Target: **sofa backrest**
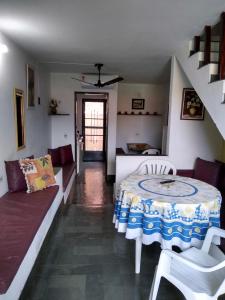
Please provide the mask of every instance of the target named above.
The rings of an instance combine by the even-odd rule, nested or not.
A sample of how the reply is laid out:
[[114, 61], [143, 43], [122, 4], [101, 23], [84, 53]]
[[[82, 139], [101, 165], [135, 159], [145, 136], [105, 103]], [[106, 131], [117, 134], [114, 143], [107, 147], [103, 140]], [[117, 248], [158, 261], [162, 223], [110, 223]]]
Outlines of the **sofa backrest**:
[[216, 187], [218, 187], [220, 174], [221, 170], [221, 163], [204, 160], [200, 158], [197, 158], [195, 163], [194, 174], [194, 178], [203, 181]]

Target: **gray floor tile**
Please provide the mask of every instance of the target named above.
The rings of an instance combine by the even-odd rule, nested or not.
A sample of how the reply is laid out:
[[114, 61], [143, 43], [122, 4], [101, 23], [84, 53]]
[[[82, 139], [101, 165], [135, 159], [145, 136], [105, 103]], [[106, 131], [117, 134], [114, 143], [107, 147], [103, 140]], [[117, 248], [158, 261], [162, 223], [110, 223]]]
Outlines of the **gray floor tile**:
[[[101, 164], [86, 164], [86, 168], [83, 173], [75, 180], [74, 191], [74, 197], [66, 210], [58, 216], [49, 236], [43, 246], [32, 273], [23, 292], [20, 300], [122, 300], [147, 300], [149, 296], [150, 288], [154, 272], [161, 250], [158, 244], [154, 244], [150, 246], [143, 246], [141, 270], [141, 274], [135, 276], [134, 272], [135, 242], [132, 240], [127, 240], [124, 235], [117, 233], [112, 222], [113, 209], [112, 200], [112, 186], [105, 183], [103, 173], [103, 169]], [[100, 193], [101, 207], [89, 207], [91, 200], [91, 196], [85, 192], [87, 183], [91, 184], [85, 176], [89, 175], [94, 171], [94, 176], [99, 176], [102, 178], [98, 182], [99, 188], [95, 184], [95, 189]], [[185, 300], [180, 292], [167, 282], [163, 280], [160, 286], [160, 292], [157, 300]], [[96, 167], [100, 175], [96, 175]]]

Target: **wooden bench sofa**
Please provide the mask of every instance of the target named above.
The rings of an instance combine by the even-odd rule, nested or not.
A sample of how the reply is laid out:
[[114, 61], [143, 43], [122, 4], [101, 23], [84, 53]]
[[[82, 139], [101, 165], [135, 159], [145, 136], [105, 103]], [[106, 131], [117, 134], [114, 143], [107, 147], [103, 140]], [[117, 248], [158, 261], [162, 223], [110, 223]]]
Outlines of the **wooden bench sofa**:
[[192, 170], [178, 170], [177, 173], [178, 175], [183, 176], [190, 177], [201, 180], [218, 188], [221, 193], [222, 197], [221, 211], [220, 216], [221, 214], [221, 226], [224, 230], [225, 228], [225, 163], [218, 161], [213, 162], [201, 159], [202, 158], [197, 158], [195, 164], [194, 169]]
[[48, 149], [48, 154], [50, 154], [52, 158], [52, 161], [53, 167], [58, 167], [62, 168], [63, 183], [63, 187], [64, 203], [66, 203], [68, 199], [69, 195], [76, 173], [76, 165], [73, 158], [72, 149], [71, 145], [66, 145], [64, 146], [52, 149]]
[[[21, 184], [18, 174], [7, 174], [8, 179], [9, 191], [0, 198], [0, 225], [1, 229], [0, 234], [0, 300], [17, 300], [20, 296], [47, 234], [59, 207], [62, 202], [66, 203], [75, 177], [75, 163], [72, 161], [61, 166], [57, 166], [54, 170], [56, 182], [56, 185], [50, 187], [44, 190], [28, 194], [25, 188], [18, 191], [13, 190], [13, 184]], [[22, 172], [19, 168], [18, 161], [13, 161], [13, 169], [16, 162], [18, 165], [18, 172]], [[66, 146], [66, 152], [70, 147]]]
[[25, 191], [13, 192], [15, 193], [8, 192], [0, 198], [0, 224], [1, 228], [0, 235], [0, 300], [14, 300], [19, 299], [20, 295], [29, 275], [37, 257], [44, 240], [51, 225], [55, 215], [63, 199], [62, 186], [62, 171], [57, 169], [57, 174], [55, 174], [57, 185], [48, 188], [44, 190], [29, 194]]

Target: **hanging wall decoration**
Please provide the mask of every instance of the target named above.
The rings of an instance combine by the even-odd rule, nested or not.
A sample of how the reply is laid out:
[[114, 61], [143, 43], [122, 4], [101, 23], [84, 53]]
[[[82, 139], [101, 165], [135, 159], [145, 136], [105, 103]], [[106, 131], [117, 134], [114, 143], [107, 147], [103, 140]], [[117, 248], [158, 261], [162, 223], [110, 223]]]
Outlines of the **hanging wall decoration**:
[[138, 109], [143, 110], [144, 108], [145, 99], [132, 99], [132, 109]]
[[204, 110], [205, 112], [204, 106], [201, 100], [196, 92], [193, 88], [184, 88], [183, 91], [182, 104], [181, 111], [181, 115], [180, 119], [183, 120], [204, 120]]
[[20, 150], [24, 148], [25, 146], [25, 122], [24, 103], [24, 95], [23, 91], [18, 89], [14, 89], [14, 108], [15, 118], [16, 136], [16, 140], [17, 150]]

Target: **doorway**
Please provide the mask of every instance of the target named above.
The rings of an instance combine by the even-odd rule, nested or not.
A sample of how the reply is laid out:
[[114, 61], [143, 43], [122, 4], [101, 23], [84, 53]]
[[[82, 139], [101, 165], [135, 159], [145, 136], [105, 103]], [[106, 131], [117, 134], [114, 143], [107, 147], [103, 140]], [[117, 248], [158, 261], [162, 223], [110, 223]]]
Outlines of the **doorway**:
[[82, 106], [82, 122], [83, 142], [84, 144], [83, 161], [105, 161], [105, 143], [106, 121], [106, 103], [105, 99], [91, 100], [93, 99], [83, 99]]
[[[104, 92], [75, 92], [75, 138], [76, 160], [79, 165], [83, 161], [87, 162], [90, 161], [99, 161], [103, 162], [107, 161], [107, 146], [108, 140], [107, 136], [108, 128], [107, 130], [108, 122], [108, 93]], [[105, 166], [107, 173], [107, 162]]]

